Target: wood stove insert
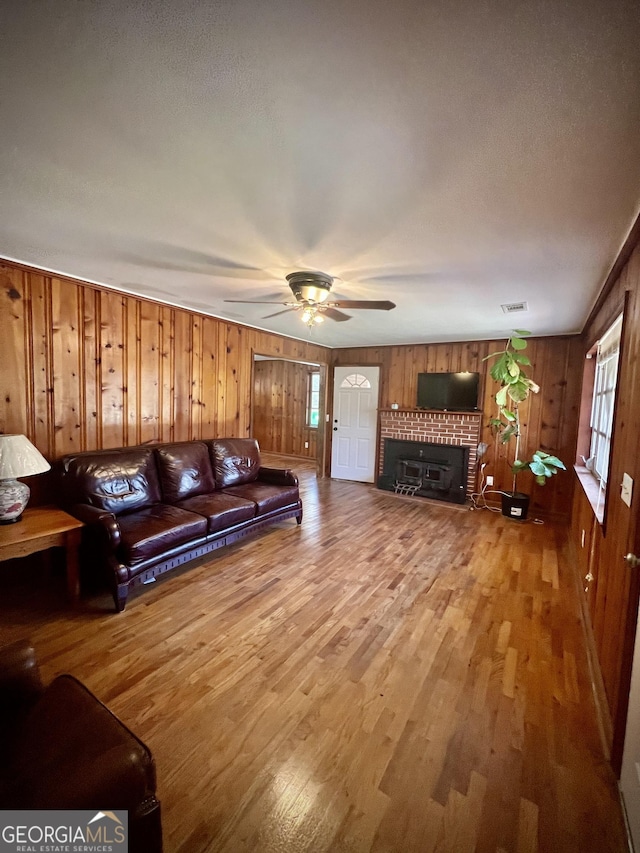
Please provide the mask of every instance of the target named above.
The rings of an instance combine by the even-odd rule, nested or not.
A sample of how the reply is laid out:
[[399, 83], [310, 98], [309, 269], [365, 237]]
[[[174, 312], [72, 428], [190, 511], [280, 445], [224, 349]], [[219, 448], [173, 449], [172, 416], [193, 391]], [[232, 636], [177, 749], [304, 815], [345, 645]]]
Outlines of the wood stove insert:
[[384, 443], [384, 454], [383, 471], [378, 480], [377, 487], [401, 494], [433, 498], [458, 503], [465, 503], [469, 448], [461, 446], [387, 439]]

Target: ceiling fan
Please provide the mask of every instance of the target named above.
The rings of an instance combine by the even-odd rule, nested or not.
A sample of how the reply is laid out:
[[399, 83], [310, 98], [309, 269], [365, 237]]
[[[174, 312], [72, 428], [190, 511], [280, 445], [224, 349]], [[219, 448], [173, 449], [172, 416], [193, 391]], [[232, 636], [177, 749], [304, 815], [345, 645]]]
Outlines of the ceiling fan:
[[354, 310], [363, 309], [388, 311], [396, 307], [394, 302], [383, 300], [350, 300], [328, 301], [329, 294], [334, 280], [331, 276], [322, 272], [310, 271], [301, 271], [288, 274], [286, 278], [296, 302], [279, 302], [255, 300], [225, 300], [225, 302], [262, 304], [279, 304], [287, 306], [284, 311], [279, 311], [264, 318], [268, 319], [292, 311], [301, 311], [301, 319], [310, 328], [323, 321], [325, 316], [335, 321], [341, 322], [351, 319], [351, 315], [337, 309], [349, 309]]

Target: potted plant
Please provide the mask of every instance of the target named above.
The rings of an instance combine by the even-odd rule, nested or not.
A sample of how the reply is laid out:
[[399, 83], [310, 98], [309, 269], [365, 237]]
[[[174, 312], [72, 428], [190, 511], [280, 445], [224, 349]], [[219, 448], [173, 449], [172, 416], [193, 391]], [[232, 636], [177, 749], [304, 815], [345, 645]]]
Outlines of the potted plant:
[[520, 443], [521, 433], [519, 407], [532, 393], [539, 393], [540, 387], [528, 377], [525, 369], [532, 364], [524, 352], [527, 346], [526, 338], [531, 332], [524, 330], [515, 330], [507, 341], [504, 350], [489, 354], [484, 360], [494, 360], [489, 374], [501, 387], [494, 397], [498, 408], [498, 416], [490, 420], [491, 428], [504, 445], [515, 438], [515, 458], [511, 469], [513, 473], [512, 492], [502, 492], [502, 513], [509, 517], [524, 520], [527, 516], [530, 496], [516, 490], [516, 477], [527, 469], [533, 474], [538, 484], [543, 485], [560, 470], [566, 470], [564, 464], [555, 456], [538, 449], [529, 460], [520, 460]]

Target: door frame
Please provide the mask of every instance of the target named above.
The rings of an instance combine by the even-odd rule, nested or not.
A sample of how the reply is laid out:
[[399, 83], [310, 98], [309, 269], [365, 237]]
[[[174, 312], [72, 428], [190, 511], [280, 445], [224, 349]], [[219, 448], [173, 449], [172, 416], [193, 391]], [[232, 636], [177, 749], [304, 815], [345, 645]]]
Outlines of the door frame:
[[254, 415], [255, 365], [258, 360], [284, 361], [318, 368], [320, 373], [319, 418], [316, 441], [316, 478], [325, 478], [327, 445], [326, 437], [329, 418], [327, 402], [327, 389], [329, 370], [329, 364], [300, 358], [295, 358], [259, 352], [251, 348], [251, 369], [249, 411], [249, 433], [253, 435]]
[[[618, 571], [625, 572], [626, 599], [622, 602], [623, 610], [621, 614], [622, 639], [618, 659], [618, 681], [616, 695], [616, 711], [611, 715], [613, 730], [610, 760], [617, 778], [621, 775], [630, 694], [640, 595], [640, 578], [638, 570], [621, 567], [622, 557], [629, 552], [638, 553], [640, 549], [640, 522], [636, 491], [640, 486], [640, 467], [630, 464], [630, 460], [637, 459], [640, 446], [640, 438], [631, 438], [634, 434], [628, 430], [623, 433], [618, 429], [621, 413], [620, 409], [623, 397], [623, 379], [627, 383], [624, 387], [625, 398], [631, 399], [640, 393], [640, 385], [637, 381], [632, 384], [624, 371], [629, 336], [635, 333], [635, 327], [640, 317], [640, 295], [625, 291], [620, 310], [623, 316], [613, 418], [608, 481], [599, 560], [619, 567]], [[634, 474], [634, 496], [633, 503], [628, 512], [621, 509], [619, 491], [614, 484], [621, 482], [623, 469]], [[626, 402], [627, 409], [632, 404]]]
[[358, 363], [349, 361], [345, 362], [333, 361], [330, 365], [327, 387], [327, 405], [328, 413], [326, 417], [327, 423], [325, 464], [326, 462], [326, 476], [331, 477], [331, 465], [333, 445], [333, 432], [331, 428], [334, 417], [333, 405], [335, 388], [335, 368], [364, 368], [377, 367], [379, 371], [378, 392], [376, 411], [375, 445], [376, 453], [374, 472], [374, 483], [369, 485], [376, 486], [380, 471], [380, 416], [383, 382], [383, 364], [379, 362]]

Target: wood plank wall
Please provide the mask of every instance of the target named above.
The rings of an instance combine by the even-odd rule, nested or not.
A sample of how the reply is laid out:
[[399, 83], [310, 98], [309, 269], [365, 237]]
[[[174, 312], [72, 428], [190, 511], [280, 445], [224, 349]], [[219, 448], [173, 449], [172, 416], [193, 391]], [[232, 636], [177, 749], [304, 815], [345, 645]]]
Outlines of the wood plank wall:
[[[379, 364], [381, 368], [381, 407], [397, 402], [403, 407], [413, 407], [418, 371], [487, 371], [482, 357], [504, 345], [504, 341], [474, 342], [329, 350], [323, 347], [260, 331], [7, 262], [1, 262], [0, 279], [6, 309], [0, 313], [3, 394], [0, 404], [0, 432], [25, 432], [47, 458], [54, 459], [73, 450], [129, 445], [152, 440], [166, 441], [226, 435], [241, 436], [251, 433], [250, 410], [253, 353], [323, 364]], [[523, 411], [524, 449], [554, 450], [566, 463], [574, 460], [582, 353], [578, 337], [533, 338], [528, 351], [533, 362], [532, 375], [543, 389]], [[565, 515], [571, 503], [573, 480], [561, 474], [543, 489], [524, 477], [518, 486], [532, 493], [532, 512]], [[485, 424], [482, 440], [489, 444], [486, 473], [494, 474], [496, 489], [511, 487], [507, 449], [495, 443]], [[491, 382], [482, 381], [484, 424], [493, 412]], [[319, 430], [318, 441], [324, 441], [324, 431]]]
[[[479, 372], [481, 376], [480, 404], [483, 412], [482, 440], [490, 447], [480, 462], [488, 462], [484, 473], [494, 475], [494, 488], [510, 490], [512, 485], [510, 466], [513, 456], [513, 445], [506, 447], [495, 442], [487, 422], [495, 413], [494, 394], [498, 388], [488, 375], [488, 364], [482, 360], [486, 355], [503, 348], [505, 341], [501, 340], [404, 346], [339, 349], [334, 351], [333, 362], [338, 365], [377, 364], [381, 366], [381, 408], [389, 407], [394, 402], [402, 408], [412, 408], [416, 403], [417, 374], [421, 372]], [[522, 456], [538, 449], [557, 453], [568, 467], [574, 463], [578, 419], [582, 361], [581, 343], [578, 336], [566, 337], [532, 338], [527, 351], [532, 363], [530, 375], [541, 387], [541, 393], [533, 396], [521, 409], [523, 431]], [[518, 488], [532, 495], [531, 512], [535, 514], [569, 516], [573, 490], [573, 477], [568, 473], [559, 475], [543, 487], [537, 486], [529, 473], [518, 478]]]
[[261, 360], [254, 363], [253, 432], [263, 450], [316, 459], [318, 429], [308, 427], [306, 423], [306, 410], [309, 376], [314, 368], [309, 365], [281, 360]]
[[[622, 559], [625, 554], [638, 548], [638, 490], [640, 486], [640, 375], [637, 368], [640, 363], [640, 247], [636, 247], [621, 273], [585, 329], [582, 340], [583, 358], [626, 305], [622, 339], [612, 443], [605, 523], [598, 523], [581, 487], [577, 485], [572, 524], [572, 540], [586, 593], [596, 650], [611, 717], [612, 760], [617, 771], [620, 766], [626, 719], [639, 589], [638, 572], [628, 568]], [[626, 471], [636, 483], [631, 509], [621, 499], [619, 486]]]
[[250, 409], [253, 353], [328, 364], [331, 353], [329, 349], [157, 303], [7, 262], [0, 262], [0, 285], [4, 304], [0, 313], [0, 374], [2, 385], [0, 408], [0, 432], [25, 433], [49, 460], [77, 450], [133, 445], [154, 440], [173, 441], [222, 436], [237, 437], [251, 435]]

